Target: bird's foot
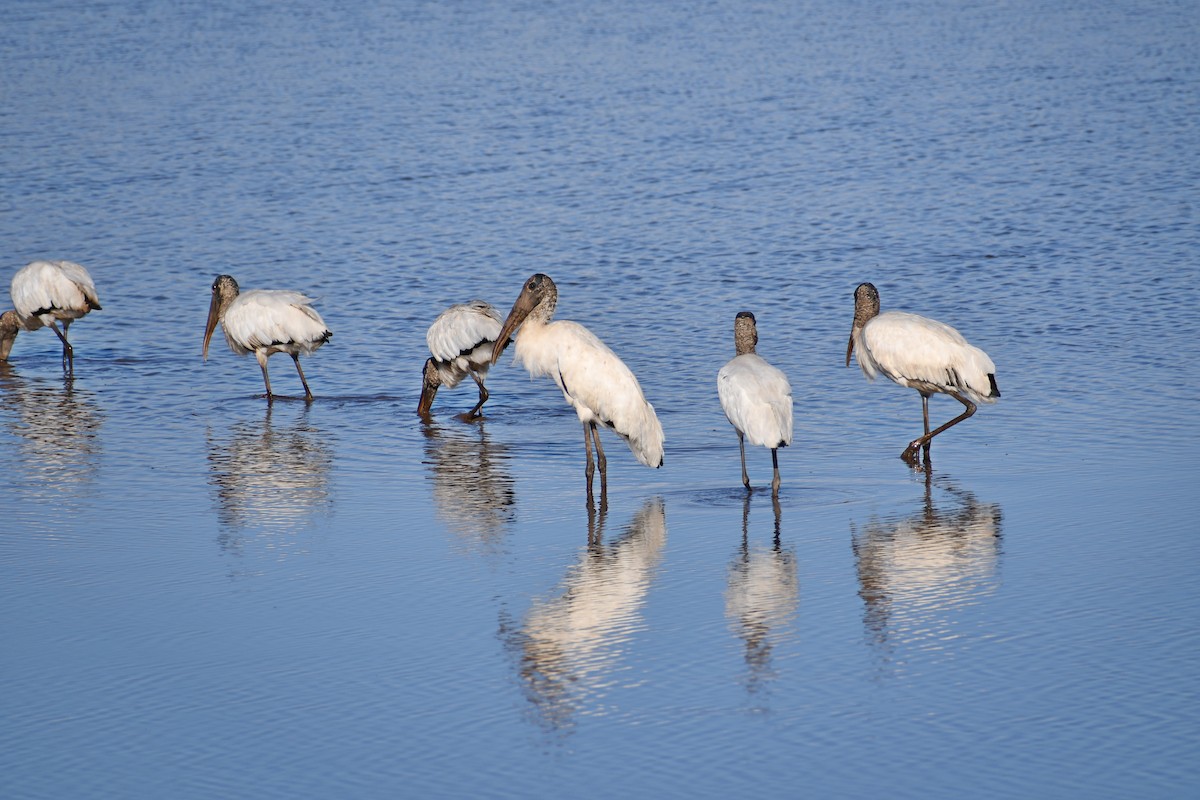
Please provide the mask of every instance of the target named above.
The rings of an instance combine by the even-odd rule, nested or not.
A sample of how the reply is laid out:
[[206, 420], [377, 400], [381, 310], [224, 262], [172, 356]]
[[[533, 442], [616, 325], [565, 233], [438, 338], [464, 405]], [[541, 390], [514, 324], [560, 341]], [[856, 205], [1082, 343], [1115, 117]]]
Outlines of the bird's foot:
[[931, 462], [927, 452], [923, 462], [920, 458], [920, 448], [915, 448], [909, 447], [901, 455], [901, 459], [911, 468], [917, 472], [923, 472], [928, 471], [931, 467]]
[[455, 415], [455, 418], [466, 423], [471, 423], [483, 419], [482, 413], [476, 412], [465, 412]]

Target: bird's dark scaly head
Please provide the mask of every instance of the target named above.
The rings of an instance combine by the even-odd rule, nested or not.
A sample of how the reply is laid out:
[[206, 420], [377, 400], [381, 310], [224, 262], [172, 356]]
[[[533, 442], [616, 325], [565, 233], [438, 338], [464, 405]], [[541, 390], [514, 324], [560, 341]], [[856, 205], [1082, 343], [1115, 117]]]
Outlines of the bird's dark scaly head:
[[21, 328], [20, 320], [15, 310], [9, 310], [0, 315], [0, 361], [7, 361], [10, 351]]
[[851, 333], [846, 353], [846, 366], [849, 366], [854, 345], [854, 336], [868, 321], [879, 313], [880, 305], [879, 293], [873, 284], [866, 282], [858, 285], [854, 291], [855, 310]]
[[530, 315], [536, 312], [535, 316], [544, 322], [549, 319], [553, 312], [557, 301], [557, 289], [552, 279], [545, 274], [537, 273], [530, 277], [525, 283], [522, 290], [503, 325], [493, 347], [491, 362], [495, 364], [516, 330]]
[[239, 287], [235, 279], [228, 275], [220, 275], [214, 281], [212, 287], [212, 293], [203, 342], [203, 357], [206, 361], [210, 341], [217, 324], [223, 317], [228, 305], [238, 296]]
[[734, 325], [734, 339], [737, 356], [755, 352], [755, 348], [758, 340], [755, 317], [752, 312], [743, 311], [736, 314]]
[[433, 358], [428, 358], [423, 366], [422, 383], [422, 388], [417, 411], [418, 415], [428, 419], [430, 410], [438, 389], [441, 385], [441, 379]]

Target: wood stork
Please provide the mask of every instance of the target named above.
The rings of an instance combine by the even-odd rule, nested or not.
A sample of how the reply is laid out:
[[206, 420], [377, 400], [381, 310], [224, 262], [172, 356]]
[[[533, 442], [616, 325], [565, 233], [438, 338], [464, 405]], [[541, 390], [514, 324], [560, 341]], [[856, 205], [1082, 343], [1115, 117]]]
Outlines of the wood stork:
[[[984, 351], [969, 344], [956, 329], [941, 322], [906, 312], [892, 311], [880, 313], [880, 300], [876, 286], [865, 282], [855, 289], [855, 314], [846, 354], [846, 365], [849, 366], [852, 352], [857, 348], [859, 365], [868, 379], [873, 380], [879, 372], [897, 384], [917, 390], [923, 399], [924, 435], [912, 441], [900, 456], [913, 465], [922, 446], [925, 460], [929, 461], [932, 438], [976, 413], [976, 402], [993, 403], [1001, 396], [995, 378], [995, 364]], [[929, 425], [928, 400], [934, 392], [949, 395], [965, 406], [965, 412], [931, 432]]]
[[790, 444], [793, 431], [793, 405], [789, 381], [783, 372], [770, 364], [755, 352], [757, 341], [756, 319], [751, 312], [743, 311], [736, 315], [734, 325], [734, 341], [737, 355], [723, 366], [717, 376], [718, 395], [726, 416], [738, 434], [743, 483], [747, 490], [751, 489], [745, 461], [744, 440], [748, 436], [752, 445], [765, 446], [771, 450], [773, 469], [772, 492], [777, 495], [781, 484], [776, 449]]
[[[52, 329], [63, 344], [62, 362], [64, 371], [73, 373], [73, 349], [69, 342], [67, 333], [71, 323], [93, 310], [101, 309], [93, 279], [83, 266], [66, 260], [36, 260], [26, 265], [13, 276], [10, 289], [15, 310], [0, 315], [0, 360], [7, 360], [17, 334], [20, 330], [32, 331], [44, 326]], [[57, 326], [57, 321], [62, 321], [62, 331]]]
[[467, 375], [471, 376], [479, 389], [479, 401], [463, 418], [470, 419], [476, 417], [489, 396], [484, 384], [485, 377], [491, 365], [491, 352], [502, 325], [500, 313], [489, 303], [476, 299], [464, 304], [452, 305], [438, 316], [427, 331], [426, 339], [431, 356], [424, 364], [422, 389], [417, 413], [426, 419], [439, 387], [454, 388]]
[[306, 402], [314, 400], [298, 360], [300, 353], [311, 354], [333, 336], [311, 304], [312, 300], [299, 292], [284, 290], [251, 290], [240, 294], [238, 282], [229, 275], [219, 275], [212, 284], [212, 297], [203, 342], [203, 357], [206, 361], [210, 339], [219, 321], [230, 348], [240, 356], [254, 352], [262, 371], [268, 401], [273, 399], [267, 365], [268, 356], [283, 351], [292, 357], [304, 388]]
[[572, 321], [551, 321], [558, 295], [556, 286], [549, 276], [539, 273], [528, 279], [507, 318], [493, 347], [492, 360], [493, 365], [505, 348], [510, 336], [524, 323], [515, 345], [515, 355], [533, 376], [549, 375], [561, 390], [565, 399], [575, 410], [584, 430], [588, 499], [592, 498], [594, 465], [591, 448], [594, 439], [601, 478], [602, 499], [606, 488], [606, 459], [601, 445], [598, 424], [610, 428], [621, 436], [641, 463], [652, 468], [662, 467], [664, 434], [653, 407], [645, 398], [636, 377], [611, 349], [585, 327]]

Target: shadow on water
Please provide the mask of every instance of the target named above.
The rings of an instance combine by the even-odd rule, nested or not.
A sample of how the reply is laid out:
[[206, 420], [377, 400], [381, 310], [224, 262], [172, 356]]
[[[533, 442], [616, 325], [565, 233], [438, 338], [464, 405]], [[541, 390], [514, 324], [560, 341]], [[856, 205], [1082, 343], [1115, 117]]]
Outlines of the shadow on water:
[[502, 611], [498, 636], [511, 656], [533, 720], [547, 732], [564, 735], [573, 731], [578, 714], [595, 714], [630, 639], [641, 624], [641, 609], [666, 542], [667, 532], [663, 499], [656, 497], [646, 501], [614, 543], [604, 544], [607, 506], [602, 502], [598, 511], [588, 508], [588, 545], [564, 578], [562, 591], [553, 596], [535, 601], [519, 625]]
[[[923, 472], [924, 494], [922, 510], [916, 514], [872, 520], [861, 526], [851, 522], [851, 538], [859, 584], [859, 593], [865, 604], [863, 620], [868, 638], [886, 664], [896, 663], [900, 648], [939, 647], [943, 639], [951, 637], [954, 614], [996, 589], [1001, 551], [1001, 508], [996, 504], [978, 502], [973, 493], [956, 487], [949, 478]], [[934, 501], [935, 491], [949, 500]]]
[[3, 399], [3, 418], [9, 431], [14, 435], [25, 478], [17, 483], [18, 489], [33, 498], [60, 500], [64, 494], [74, 492], [94, 478], [101, 450], [100, 431], [104, 416], [99, 412], [93, 392], [75, 388], [73, 379], [64, 377], [61, 386], [27, 381], [16, 374], [8, 363], [0, 362], [0, 395]]
[[791, 548], [784, 548], [781, 543], [781, 509], [778, 497], [771, 498], [774, 515], [774, 525], [771, 547], [751, 547], [749, 533], [751, 493], [747, 492], [744, 500], [741, 545], [729, 567], [728, 583], [725, 595], [725, 613], [732, 631], [744, 644], [744, 654], [747, 670], [744, 685], [751, 694], [759, 693], [774, 677], [773, 652], [776, 645], [794, 635], [793, 624], [799, 601], [799, 589], [796, 558]]
[[508, 471], [508, 454], [505, 446], [492, 441], [481, 418], [470, 423], [445, 425], [430, 420], [421, 425], [425, 437], [423, 463], [427, 469], [438, 516], [459, 535], [467, 548], [496, 554], [502, 549], [504, 532], [515, 520], [515, 480]]
[[274, 404], [266, 404], [262, 419], [236, 421], [223, 431], [209, 426], [207, 433], [209, 482], [215, 491], [218, 520], [224, 530], [220, 537], [221, 548], [240, 554], [244, 544], [240, 530], [253, 527], [290, 531], [303, 525], [314, 515], [328, 511], [332, 505], [329, 482], [334, 453], [328, 438], [309, 422], [309, 406], [304, 406], [289, 424], [273, 423]]

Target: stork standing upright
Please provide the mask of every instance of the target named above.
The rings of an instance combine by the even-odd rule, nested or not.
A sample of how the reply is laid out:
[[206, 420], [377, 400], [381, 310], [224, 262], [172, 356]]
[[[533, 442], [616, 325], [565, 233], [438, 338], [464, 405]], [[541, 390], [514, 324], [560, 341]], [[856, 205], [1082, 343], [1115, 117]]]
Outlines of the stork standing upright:
[[[10, 289], [15, 310], [0, 315], [0, 361], [7, 360], [16, 336], [21, 330], [32, 331], [44, 326], [52, 329], [63, 344], [62, 360], [64, 372], [73, 373], [73, 349], [68, 340], [67, 332], [71, 323], [93, 310], [102, 310], [93, 280], [84, 266], [65, 260], [38, 260], [29, 263], [13, 276]], [[62, 331], [57, 326], [57, 321], [62, 321]]]
[[773, 466], [772, 492], [777, 495], [781, 482], [776, 449], [791, 444], [793, 429], [793, 405], [789, 381], [783, 372], [770, 364], [755, 352], [758, 339], [754, 314], [744, 310], [735, 316], [734, 333], [736, 356], [723, 366], [717, 376], [718, 395], [724, 412], [738, 434], [743, 483], [747, 490], [751, 489], [745, 461], [744, 439], [748, 437], [752, 445], [768, 447], [771, 451]]
[[284, 290], [252, 290], [241, 292], [235, 279], [228, 275], [219, 275], [212, 284], [212, 297], [203, 342], [203, 359], [207, 359], [209, 342], [219, 321], [230, 348], [240, 356], [254, 352], [262, 371], [268, 401], [273, 399], [267, 365], [268, 356], [282, 351], [292, 357], [304, 388], [306, 402], [314, 400], [298, 360], [300, 353], [311, 354], [333, 335], [311, 304], [312, 300], [299, 292]]
[[[855, 289], [855, 313], [846, 355], [846, 366], [849, 366], [852, 353], [857, 346], [859, 366], [871, 381], [880, 372], [897, 384], [918, 390], [923, 400], [924, 435], [912, 441], [900, 456], [911, 465], [916, 463], [919, 450], [923, 447], [925, 462], [930, 460], [931, 439], [974, 414], [977, 402], [993, 403], [1001, 396], [995, 378], [995, 364], [984, 351], [969, 344], [956, 329], [941, 322], [910, 313], [897, 311], [880, 312], [880, 300], [876, 286], [865, 282]], [[964, 413], [930, 432], [928, 400], [935, 393], [950, 395], [965, 406]]]
[[578, 323], [563, 320], [551, 321], [558, 295], [556, 286], [549, 276], [539, 273], [527, 279], [493, 346], [492, 363], [496, 362], [513, 333], [521, 327], [515, 346], [516, 356], [533, 376], [548, 375], [556, 382], [567, 402], [574, 408], [584, 428], [588, 501], [593, 497], [593, 477], [595, 469], [591, 449], [594, 440], [601, 479], [602, 499], [606, 489], [606, 461], [597, 426], [609, 427], [621, 436], [641, 463], [654, 469], [663, 464], [664, 433], [653, 407], [645, 398], [637, 379], [625, 364], [593, 333]]
[[476, 417], [489, 396], [484, 384], [486, 375], [491, 365], [492, 348], [500, 331], [502, 322], [499, 312], [489, 303], [476, 299], [464, 304], [452, 305], [438, 316], [427, 331], [426, 339], [431, 355], [424, 363], [422, 389], [418, 407], [418, 415], [427, 417], [439, 387], [454, 388], [469, 374], [479, 389], [478, 403], [463, 416], [467, 419]]

